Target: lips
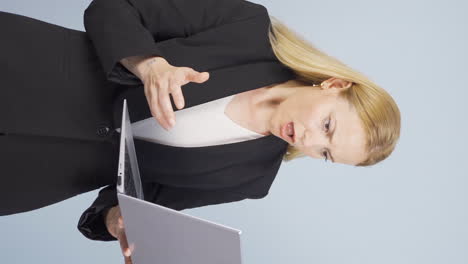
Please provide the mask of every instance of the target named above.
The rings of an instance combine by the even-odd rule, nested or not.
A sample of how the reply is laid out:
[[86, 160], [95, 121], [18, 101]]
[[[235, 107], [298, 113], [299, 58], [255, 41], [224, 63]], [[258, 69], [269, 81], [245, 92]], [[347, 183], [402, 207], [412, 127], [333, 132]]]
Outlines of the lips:
[[[295, 141], [294, 125], [293, 122], [287, 122], [289, 123], [285, 123], [281, 128], [281, 136], [289, 142], [292, 141], [293, 144]], [[293, 132], [293, 136], [289, 136], [287, 132], [288, 130], [288, 124], [291, 124], [292, 126]]]

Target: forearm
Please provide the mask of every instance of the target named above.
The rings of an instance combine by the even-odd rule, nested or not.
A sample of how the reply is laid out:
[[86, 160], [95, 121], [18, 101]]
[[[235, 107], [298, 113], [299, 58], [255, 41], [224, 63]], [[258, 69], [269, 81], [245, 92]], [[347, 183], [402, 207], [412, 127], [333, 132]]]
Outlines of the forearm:
[[155, 63], [167, 62], [164, 58], [156, 56], [130, 56], [132, 57], [127, 57], [120, 60], [120, 63], [131, 72], [135, 75], [141, 80], [143, 75], [147, 69], [150, 64]]

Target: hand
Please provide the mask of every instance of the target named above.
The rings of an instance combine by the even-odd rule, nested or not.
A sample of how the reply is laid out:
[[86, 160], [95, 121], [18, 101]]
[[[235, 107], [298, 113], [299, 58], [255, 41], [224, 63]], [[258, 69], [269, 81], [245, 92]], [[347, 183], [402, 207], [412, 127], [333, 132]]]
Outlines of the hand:
[[128, 247], [128, 243], [124, 228], [123, 218], [122, 218], [119, 205], [114, 207], [110, 208], [105, 217], [105, 221], [107, 229], [111, 235], [118, 239], [120, 243], [121, 249], [124, 256], [124, 264], [132, 264], [131, 255], [131, 249]]
[[170, 100], [169, 93], [172, 94], [175, 106], [179, 109], [184, 108], [184, 101], [181, 86], [191, 82], [203, 83], [209, 79], [209, 72], [204, 72], [200, 73], [188, 67], [175, 67], [171, 65], [162, 57], [153, 57], [143, 61], [146, 68], [140, 78], [144, 84], [144, 92], [153, 117], [167, 130], [168, 130], [175, 125], [175, 115]]

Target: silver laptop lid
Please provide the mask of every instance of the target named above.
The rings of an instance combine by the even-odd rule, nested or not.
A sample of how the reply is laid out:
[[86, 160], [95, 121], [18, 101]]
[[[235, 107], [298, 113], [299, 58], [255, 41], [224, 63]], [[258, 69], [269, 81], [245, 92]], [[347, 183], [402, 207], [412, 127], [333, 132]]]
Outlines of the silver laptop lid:
[[124, 100], [123, 109], [118, 176], [117, 193], [122, 215], [124, 220], [127, 239], [132, 252], [132, 264], [148, 264], [153, 263], [176, 264], [188, 263], [193, 264], [242, 264], [241, 236], [241, 230], [236, 229], [193, 216], [153, 203], [144, 200], [132, 132], [126, 100]]
[[120, 131], [121, 135], [120, 140], [120, 150], [118, 171], [117, 188], [117, 192], [124, 194], [143, 200], [144, 200], [144, 196], [141, 181], [133, 137], [126, 98], [123, 104], [122, 124]]

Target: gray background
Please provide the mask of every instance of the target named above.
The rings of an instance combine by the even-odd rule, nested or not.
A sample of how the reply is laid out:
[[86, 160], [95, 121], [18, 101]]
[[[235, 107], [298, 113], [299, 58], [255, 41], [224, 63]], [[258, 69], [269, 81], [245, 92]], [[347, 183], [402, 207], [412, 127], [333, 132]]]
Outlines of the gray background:
[[[269, 11], [324, 51], [365, 74], [389, 91], [400, 107], [402, 114], [402, 136], [396, 150], [389, 159], [371, 168], [357, 168], [306, 158], [282, 165], [268, 196], [261, 200], [251, 200], [184, 210], [184, 212], [228, 225], [243, 230], [243, 243], [246, 263], [312, 263], [316, 264], [341, 263], [354, 264], [435, 263], [468, 264], [467, 162], [466, 157], [468, 127], [466, 123], [468, 88], [466, 84], [468, 52], [466, 1], [352, 1], [338, 0], [320, 1], [290, 0], [286, 1], [254, 1], [266, 6]], [[118, 242], [96, 242], [84, 238], [75, 227], [79, 217], [97, 196], [97, 190], [38, 210], [0, 218], [0, 246], [2, 263], [64, 263], [64, 257], [67, 263], [124, 263]], [[90, 1], [53, 0], [31, 1], [23, 0], [7, 1], [0, 1], [0, 10], [19, 14], [75, 29], [83, 30], [82, 13]]]

